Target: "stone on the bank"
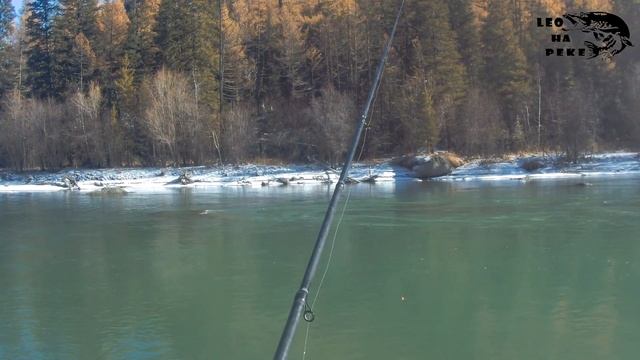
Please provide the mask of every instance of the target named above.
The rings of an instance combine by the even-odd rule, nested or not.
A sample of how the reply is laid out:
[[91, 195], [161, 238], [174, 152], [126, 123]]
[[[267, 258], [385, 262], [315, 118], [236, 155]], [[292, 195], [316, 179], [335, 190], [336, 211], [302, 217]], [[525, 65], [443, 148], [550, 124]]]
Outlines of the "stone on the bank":
[[520, 164], [519, 166], [523, 169], [528, 172], [532, 172], [545, 167], [545, 166], [544, 162], [538, 159], [532, 158], [528, 158], [530, 159], [523, 159]]
[[447, 159], [437, 154], [434, 155], [417, 157], [414, 162], [414, 164], [411, 169], [415, 173], [416, 177], [421, 178], [433, 178], [443, 176], [450, 174], [453, 168]]

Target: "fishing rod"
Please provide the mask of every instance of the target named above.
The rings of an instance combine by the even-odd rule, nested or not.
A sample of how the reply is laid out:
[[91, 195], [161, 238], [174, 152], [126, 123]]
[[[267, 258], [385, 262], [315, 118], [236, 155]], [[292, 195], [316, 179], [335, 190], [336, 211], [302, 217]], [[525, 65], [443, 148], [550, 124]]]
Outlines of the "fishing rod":
[[294, 296], [294, 300], [274, 357], [275, 360], [286, 360], [301, 316], [304, 311], [304, 319], [309, 322], [313, 321], [314, 315], [306, 300], [309, 293], [309, 287], [317, 271], [321, 256], [326, 244], [326, 239], [334, 217], [335, 209], [354, 157], [374, 99], [378, 88], [392, 42], [394, 38], [404, 5], [406, 0], [402, 0], [396, 16], [395, 22], [382, 56], [356, 131], [337, 183], [330, 201], [312, 253], [305, 271], [303, 279], [299, 289]]

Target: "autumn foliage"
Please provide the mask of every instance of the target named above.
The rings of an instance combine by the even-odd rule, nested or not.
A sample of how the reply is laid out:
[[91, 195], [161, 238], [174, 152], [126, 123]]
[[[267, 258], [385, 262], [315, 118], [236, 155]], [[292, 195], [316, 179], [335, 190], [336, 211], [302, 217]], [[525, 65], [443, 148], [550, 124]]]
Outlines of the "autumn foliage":
[[[41, 168], [203, 164], [277, 159], [285, 161], [340, 163], [365, 99], [400, 1], [385, 0], [195, 0], [187, 2], [172, 0], [27, 0], [18, 23], [9, 0], [0, 0], [0, 166], [21, 169]], [[601, 0], [511, 0], [408, 0], [364, 136], [362, 159], [425, 150], [448, 150], [467, 155], [488, 155], [517, 151], [556, 151], [575, 158], [588, 151], [635, 146], [640, 138], [639, 109], [640, 54], [632, 47], [609, 61], [544, 56], [550, 33], [534, 27], [536, 17], [558, 16], [569, 10], [597, 9], [621, 14], [633, 32], [640, 28], [640, 15], [632, 2]]]

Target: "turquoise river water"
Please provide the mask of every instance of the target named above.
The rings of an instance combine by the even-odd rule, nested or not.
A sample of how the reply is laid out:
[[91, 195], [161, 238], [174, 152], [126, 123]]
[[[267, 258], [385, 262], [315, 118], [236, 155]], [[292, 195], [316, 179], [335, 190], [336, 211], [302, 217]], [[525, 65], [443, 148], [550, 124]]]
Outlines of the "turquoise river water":
[[[338, 233], [330, 267], [315, 307], [316, 319], [309, 328], [305, 359], [639, 359], [640, 351], [640, 177], [613, 177], [589, 180], [592, 186], [581, 186], [577, 180], [522, 182], [403, 182], [392, 185], [352, 185], [350, 200]], [[271, 359], [322, 219], [331, 190], [325, 186], [183, 189], [157, 193], [131, 193], [120, 196], [98, 196], [76, 193], [0, 194], [0, 359]], [[301, 324], [291, 358], [302, 359], [307, 324]]]

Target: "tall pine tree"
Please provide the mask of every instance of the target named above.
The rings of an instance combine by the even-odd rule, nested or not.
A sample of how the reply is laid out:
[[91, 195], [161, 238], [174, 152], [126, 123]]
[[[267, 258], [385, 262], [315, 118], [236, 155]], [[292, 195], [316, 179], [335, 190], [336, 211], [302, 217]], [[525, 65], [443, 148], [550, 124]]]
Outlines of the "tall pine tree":
[[218, 7], [216, 2], [211, 0], [194, 0], [186, 3], [174, 0], [163, 0], [160, 6], [158, 18], [158, 42], [163, 55], [163, 64], [172, 69], [189, 75], [196, 99], [197, 105], [207, 109], [209, 114], [217, 113], [219, 98], [219, 87], [217, 75], [219, 58], [218, 49], [219, 44], [217, 18]]
[[484, 80], [491, 90], [498, 95], [502, 106], [505, 125], [509, 132], [509, 139], [505, 139], [506, 145], [513, 149], [515, 141], [514, 137], [518, 124], [522, 120], [520, 114], [525, 105], [530, 88], [527, 62], [523, 52], [512, 20], [513, 16], [509, 3], [501, 0], [489, 0], [488, 5], [489, 13], [485, 20], [482, 35], [484, 62]]
[[107, 103], [110, 107], [114, 104], [116, 97], [116, 89], [115, 82], [118, 78], [124, 56], [124, 45], [127, 37], [128, 29], [130, 22], [125, 10], [123, 0], [110, 0], [100, 5], [98, 13], [98, 30], [97, 53], [100, 59], [101, 67], [101, 77]]
[[55, 18], [53, 31], [54, 41], [54, 62], [55, 66], [54, 83], [59, 93], [66, 93], [67, 91], [84, 90], [84, 86], [93, 80], [97, 64], [97, 59], [94, 49], [97, 38], [97, 0], [60, 0], [59, 7], [60, 14]]
[[423, 77], [427, 88], [422, 98], [429, 98], [434, 110], [426, 113], [435, 114], [438, 118], [436, 127], [433, 123], [433, 119], [426, 118], [429, 132], [427, 134], [430, 140], [430, 147], [435, 146], [438, 141], [434, 141], [438, 136], [440, 129], [445, 141], [445, 147], [449, 145], [450, 131], [450, 122], [454, 119], [455, 109], [465, 94], [466, 84], [466, 75], [457, 46], [457, 39], [449, 21], [449, 10], [444, 0], [435, 0], [427, 2], [417, 0], [410, 3], [408, 10], [407, 19], [416, 33], [411, 35], [412, 49], [415, 61], [409, 70], [418, 76]]
[[26, 30], [27, 42], [26, 46], [28, 74], [27, 79], [27, 83], [33, 96], [44, 98], [49, 97], [58, 96], [54, 82], [54, 68], [53, 23], [58, 11], [57, 1], [53, 0], [29, 0], [26, 4]]
[[128, 3], [127, 12], [130, 20], [130, 24], [125, 45], [125, 52], [128, 57], [129, 63], [129, 67], [133, 72], [135, 85], [139, 86], [143, 78], [152, 74], [158, 67], [159, 50], [156, 43], [157, 31], [156, 18], [158, 14], [160, 0], [133, 0]]
[[12, 4], [11, 0], [0, 0], [0, 49], [7, 45], [13, 27], [13, 23], [15, 15], [15, 11]]
[[222, 40], [223, 42], [221, 58], [221, 81], [224, 81], [223, 88], [224, 100], [233, 103], [237, 103], [250, 96], [251, 85], [255, 82], [255, 63], [248, 56], [245, 41], [246, 34], [241, 23], [246, 14], [240, 13], [227, 4], [224, 4], [221, 9], [222, 32], [224, 36]]
[[452, 0], [448, 1], [451, 26], [456, 33], [457, 37], [458, 51], [466, 68], [468, 74], [470, 78], [471, 82], [477, 82], [479, 74], [481, 70], [482, 60], [480, 48], [480, 34], [478, 25], [476, 22], [476, 18], [473, 12], [473, 0]]
[[15, 76], [12, 74], [15, 63], [11, 55], [11, 37], [13, 30], [13, 23], [15, 15], [11, 0], [0, 0], [0, 100], [4, 95], [4, 94], [14, 86], [14, 82]]

